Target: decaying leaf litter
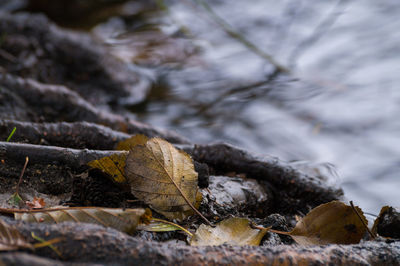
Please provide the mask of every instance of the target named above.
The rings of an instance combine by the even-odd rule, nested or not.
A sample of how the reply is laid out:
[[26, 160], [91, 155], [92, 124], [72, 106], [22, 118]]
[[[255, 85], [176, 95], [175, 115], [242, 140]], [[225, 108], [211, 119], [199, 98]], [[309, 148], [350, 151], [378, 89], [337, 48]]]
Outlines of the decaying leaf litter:
[[[1, 209], [3, 213], [13, 213], [15, 219], [30, 222], [45, 222], [58, 223], [66, 221], [92, 223], [98, 224], [132, 234], [138, 229], [151, 232], [167, 232], [179, 230], [186, 233], [190, 245], [219, 245], [223, 244], [238, 245], [259, 245], [264, 237], [268, 232], [291, 236], [300, 245], [343, 244], [351, 244], [358, 243], [365, 234], [367, 221], [358, 207], [352, 207], [338, 201], [334, 201], [319, 206], [310, 211], [305, 217], [299, 220], [292, 231], [282, 231], [258, 225], [250, 219], [243, 217], [227, 218], [213, 225], [204, 217], [206, 223], [197, 228], [187, 224], [183, 226], [178, 223], [195, 214], [203, 216], [198, 210], [202, 201], [202, 194], [198, 188], [197, 173], [194, 168], [193, 160], [188, 154], [176, 148], [166, 141], [159, 138], [150, 139], [142, 135], [137, 135], [118, 144], [116, 149], [127, 151], [122, 153], [104, 157], [87, 163], [92, 168], [98, 169], [117, 185], [128, 185], [132, 194], [141, 202], [163, 216], [166, 220], [155, 218], [152, 221], [150, 209], [146, 211], [142, 208], [132, 209], [111, 209], [96, 207], [82, 207], [69, 208], [64, 206], [52, 209], [41, 209], [45, 204], [44, 200], [35, 198], [32, 202], [27, 202], [27, 206], [36, 206], [36, 210], [23, 210]], [[192, 227], [192, 232], [188, 231], [185, 226]]]

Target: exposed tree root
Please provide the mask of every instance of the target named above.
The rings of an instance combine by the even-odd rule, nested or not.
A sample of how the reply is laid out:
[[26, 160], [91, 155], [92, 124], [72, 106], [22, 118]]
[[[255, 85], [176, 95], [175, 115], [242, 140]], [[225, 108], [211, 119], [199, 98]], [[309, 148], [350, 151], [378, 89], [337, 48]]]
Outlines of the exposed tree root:
[[17, 116], [19, 116], [18, 107], [30, 111], [24, 115], [26, 119], [33, 117], [32, 121], [41, 118], [47, 121], [55, 122], [56, 121], [85, 121], [107, 126], [115, 130], [132, 134], [145, 134], [151, 136], [159, 136], [175, 143], [188, 143], [185, 139], [175, 133], [155, 128], [122, 116], [101, 110], [92, 105], [75, 92], [63, 86], [43, 84], [31, 79], [25, 79], [8, 74], [0, 74], [0, 85], [4, 90], [8, 90], [10, 94], [14, 96], [16, 108], [14, 114], [6, 113], [0, 114], [3, 118], [14, 119], [18, 120]]
[[[142, 239], [129, 236], [113, 229], [107, 229], [98, 225], [66, 223], [56, 225], [38, 224], [28, 224], [12, 221], [27, 239], [31, 239], [31, 232], [45, 239], [61, 238], [65, 239], [55, 245], [62, 255], [62, 259], [48, 248], [36, 249], [33, 254], [56, 260], [61, 259], [70, 262], [135, 265], [242, 265], [325, 265], [329, 264], [340, 265], [398, 265], [400, 256], [400, 242], [391, 242], [377, 241], [354, 245], [333, 245], [308, 247], [298, 246], [270, 246], [258, 247], [246, 246], [242, 247], [236, 246], [221, 246], [195, 247], [143, 241]], [[0, 256], [0, 261], [11, 260], [10, 255]], [[25, 256], [27, 260], [33, 260], [37, 258]], [[14, 256], [13, 261], [18, 259]]]

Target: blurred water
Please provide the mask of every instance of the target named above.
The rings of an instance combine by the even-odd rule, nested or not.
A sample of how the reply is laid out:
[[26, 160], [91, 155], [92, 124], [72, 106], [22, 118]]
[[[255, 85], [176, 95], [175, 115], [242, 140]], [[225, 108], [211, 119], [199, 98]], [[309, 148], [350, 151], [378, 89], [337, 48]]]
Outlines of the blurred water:
[[[400, 112], [400, 44], [400, 22], [399, 18], [400, 5], [399, 1], [343, 1], [338, 6], [336, 1], [268, 1], [264, 0], [236, 1], [219, 0], [210, 2], [217, 13], [245, 36], [284, 65], [289, 65], [290, 54], [312, 34], [318, 25], [324, 21], [329, 25], [335, 19], [335, 23], [325, 29], [316, 41], [307, 45], [292, 66], [294, 73], [292, 77], [282, 77], [272, 83], [233, 93], [230, 89], [262, 80], [271, 72], [271, 66], [238, 42], [231, 39], [212, 21], [204, 10], [186, 1], [175, 1], [169, 11], [172, 17], [171, 21], [165, 23], [165, 29], [172, 30], [180, 25], [187, 27], [197, 48], [201, 49], [201, 63], [181, 67], [171, 66], [158, 71], [163, 75], [162, 81], [170, 87], [169, 97], [152, 99], [138, 117], [152, 124], [176, 130], [196, 142], [226, 141], [262, 154], [270, 154], [286, 160], [304, 160], [314, 162], [329, 162], [335, 165], [347, 197], [361, 206], [365, 211], [377, 213], [383, 204], [399, 206], [400, 171], [400, 121], [396, 118]], [[222, 98], [212, 105], [206, 105], [220, 96]]]

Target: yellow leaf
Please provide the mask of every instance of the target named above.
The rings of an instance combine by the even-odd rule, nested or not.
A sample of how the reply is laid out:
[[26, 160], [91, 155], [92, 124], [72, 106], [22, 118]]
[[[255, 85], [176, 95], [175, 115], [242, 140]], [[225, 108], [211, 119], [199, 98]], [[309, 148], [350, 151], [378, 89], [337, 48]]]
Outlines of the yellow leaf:
[[144, 135], [140, 134], [133, 136], [130, 138], [125, 140], [118, 143], [116, 149], [119, 150], [127, 150], [127, 151], [137, 145], [143, 145], [147, 143], [148, 139], [148, 137]]
[[144, 145], [140, 144], [133, 147], [130, 151], [126, 161], [125, 174], [130, 185], [132, 194], [149, 205], [155, 210], [170, 219], [176, 219], [180, 220], [185, 218], [193, 213], [194, 206], [198, 197], [198, 177], [197, 173], [194, 169], [193, 161], [189, 155], [182, 151], [178, 150], [168, 142], [159, 138], [152, 138]]
[[193, 236], [188, 230], [181, 226], [177, 224], [164, 220], [156, 218], [153, 218], [150, 222], [150, 223], [146, 225], [142, 224], [137, 227], [138, 230], [142, 230], [152, 232], [165, 232], [181, 230], [188, 234], [191, 238]]
[[[358, 216], [355, 212], [352, 207], [345, 204], [339, 201], [334, 201], [320, 205], [312, 210], [296, 224], [295, 228], [290, 232], [283, 232], [272, 229], [269, 231], [289, 235], [298, 243], [304, 245], [344, 244], [355, 244], [359, 242], [366, 231], [365, 227]], [[366, 224], [368, 223], [360, 208], [355, 207]]]
[[48, 209], [24, 211], [17, 211], [13, 213], [16, 220], [22, 220], [27, 222], [48, 223], [73, 222], [92, 223], [102, 225], [106, 227], [110, 227], [127, 233], [133, 233], [136, 229], [137, 225], [141, 223], [148, 223], [151, 218], [151, 211], [148, 209], [127, 209], [91, 207], [75, 207], [71, 208], [66, 208]]
[[253, 229], [250, 225], [250, 220], [243, 218], [229, 218], [229, 219], [222, 221], [214, 227], [207, 226], [203, 224], [198, 228], [196, 232], [193, 236], [190, 242], [190, 246], [210, 246], [221, 245], [226, 243], [231, 245], [235, 245], [239, 246], [248, 245], [258, 246], [264, 236], [268, 231], [269, 228], [261, 229]]
[[127, 157], [127, 153], [123, 153], [121, 154], [114, 154], [110, 156], [104, 157], [100, 159], [91, 161], [88, 164], [90, 167], [99, 169], [105, 173], [106, 173], [111, 176], [111, 179], [116, 183], [126, 183], [126, 179], [124, 175], [124, 171], [125, 163]]

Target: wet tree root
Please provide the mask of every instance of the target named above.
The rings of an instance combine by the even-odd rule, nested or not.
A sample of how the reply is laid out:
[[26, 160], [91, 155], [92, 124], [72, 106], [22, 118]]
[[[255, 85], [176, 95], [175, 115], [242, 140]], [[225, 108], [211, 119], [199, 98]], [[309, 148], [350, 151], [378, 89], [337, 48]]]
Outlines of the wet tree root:
[[244, 173], [248, 177], [267, 182], [266, 186], [270, 187], [276, 201], [274, 202], [275, 210], [281, 212], [294, 213], [297, 211], [307, 213], [312, 208], [327, 202], [338, 199], [343, 195], [343, 191], [339, 188], [331, 187], [324, 183], [323, 177], [310, 176], [301, 172], [288, 163], [283, 162], [277, 158], [264, 156], [260, 158], [245, 151], [227, 144], [212, 144], [210, 145], [197, 145], [191, 146], [181, 145], [180, 147], [190, 154], [197, 161], [208, 164], [211, 168], [215, 169], [217, 173], [221, 173], [234, 171], [238, 173]]
[[[244, 173], [248, 177], [260, 180], [274, 195], [275, 199], [273, 211], [279, 211], [279, 213], [292, 214], [298, 214], [298, 212], [307, 213], [309, 209], [332, 200], [339, 199], [343, 193], [341, 189], [332, 188], [326, 185], [316, 177], [309, 176], [300, 172], [288, 164], [282, 162], [276, 158], [258, 158], [244, 151], [226, 144], [215, 144], [213, 145], [185, 145], [180, 147], [193, 156], [194, 160], [205, 163], [214, 169], [217, 173], [230, 172], [235, 171], [239, 173]], [[5, 176], [18, 176], [19, 171], [15, 168], [6, 167], [11, 163], [16, 162], [23, 162], [27, 155], [30, 159], [30, 166], [35, 165], [37, 169], [48, 167], [49, 164], [58, 166], [58, 170], [61, 176], [65, 176], [66, 170], [78, 174], [88, 168], [86, 165], [89, 161], [125, 151], [108, 151], [64, 148], [52, 146], [46, 146], [27, 144], [0, 142], [0, 157], [5, 161], [5, 165], [0, 165], [0, 173]], [[42, 176], [42, 178], [55, 178]], [[11, 173], [6, 171], [15, 171]]]
[[[145, 134], [151, 136], [159, 136], [175, 143], [189, 143], [183, 138], [175, 133], [155, 128], [122, 116], [101, 110], [97, 108], [83, 98], [77, 93], [63, 86], [43, 84], [30, 79], [25, 79], [8, 74], [0, 74], [0, 86], [7, 90], [19, 100], [22, 109], [27, 109], [36, 114], [34, 116], [44, 117], [46, 121], [85, 121], [107, 126], [115, 130], [132, 134]], [[34, 114], [27, 114], [28, 117]]]
[[[25, 122], [6, 120], [0, 120], [0, 139], [6, 139], [15, 126], [17, 129], [11, 140], [12, 142], [16, 142], [64, 147], [79, 149], [85, 149], [83, 148], [102, 150], [112, 150], [118, 142], [126, 139], [131, 136], [128, 134], [113, 130], [107, 127], [92, 123], [84, 122], [75, 122], [39, 123]], [[152, 135], [151, 132], [143, 132], [147, 135]]]
[[[308, 247], [300, 246], [270, 246], [258, 247], [246, 246], [242, 247], [236, 246], [223, 246], [193, 247], [143, 241], [139, 238], [129, 236], [118, 231], [91, 224], [83, 224], [65, 223], [56, 225], [40, 224], [25, 224], [20, 222], [10, 221], [28, 239], [32, 240], [31, 232], [46, 239], [63, 238], [61, 242], [54, 244], [61, 253], [62, 258], [48, 248], [36, 249], [32, 254], [48, 258], [48, 263], [60, 260], [76, 263], [95, 263], [119, 265], [245, 265], [328, 265], [397, 265], [400, 261], [400, 242], [374, 241], [356, 245], [333, 245]], [[38, 261], [39, 258], [21, 252], [0, 254], [0, 262], [17, 262], [21, 263]]]

